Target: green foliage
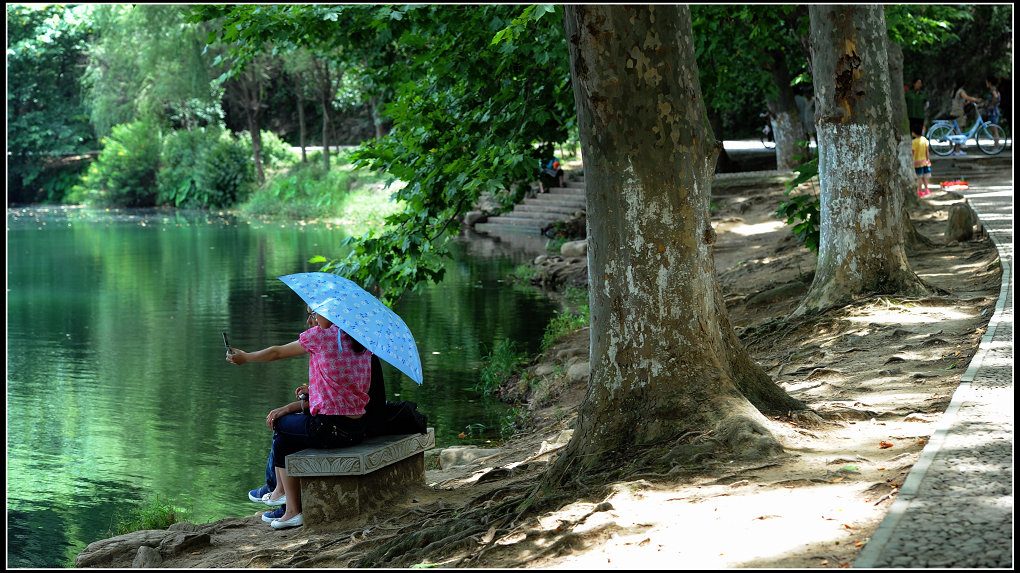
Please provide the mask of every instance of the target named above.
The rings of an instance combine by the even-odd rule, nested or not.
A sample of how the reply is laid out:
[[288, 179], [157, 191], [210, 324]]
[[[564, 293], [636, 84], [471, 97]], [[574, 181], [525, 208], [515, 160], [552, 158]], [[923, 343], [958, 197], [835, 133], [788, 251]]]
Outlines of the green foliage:
[[359, 198], [361, 212], [353, 217], [344, 217], [353, 206], [348, 204], [349, 193], [372, 178], [335, 166], [326, 171], [321, 162], [299, 163], [268, 177], [266, 183], [259, 187], [240, 208], [242, 212], [251, 215], [273, 215], [296, 219], [313, 219], [335, 217], [358, 220], [372, 219], [378, 221], [394, 209], [379, 211], [382, 207], [378, 203], [378, 198], [389, 204], [387, 196]]
[[[939, 118], [950, 111], [952, 94], [958, 83], [962, 81], [968, 94], [982, 98], [986, 90], [984, 80], [989, 75], [1011, 78], [1013, 71], [1013, 6], [1009, 4], [964, 4], [960, 5], [890, 5], [885, 9], [890, 38], [900, 41], [903, 50], [905, 82], [922, 77], [925, 92], [930, 101], [928, 119]], [[953, 66], [944, 65], [952, 60]]]
[[524, 353], [518, 351], [516, 343], [509, 339], [504, 339], [495, 345], [493, 349], [485, 358], [485, 363], [480, 372], [480, 381], [474, 385], [474, 389], [485, 395], [492, 394], [504, 383], [512, 378], [520, 367], [527, 359]]
[[580, 313], [586, 316], [588, 315], [589, 293], [587, 289], [573, 286], [568, 286], [563, 292], [563, 300], [567, 308], [578, 309], [574, 312]]
[[228, 132], [224, 132], [211, 146], [205, 148], [199, 156], [196, 164], [195, 183], [200, 193], [204, 196], [206, 205], [216, 207], [228, 206], [246, 198], [254, 181], [254, 168], [251, 154], [240, 141], [231, 136]]
[[184, 522], [190, 519], [192, 503], [186, 498], [184, 503], [187, 507], [178, 506], [177, 501], [171, 498], [161, 499], [158, 495], [147, 503], [136, 508], [125, 515], [117, 515], [115, 523], [108, 532], [111, 537], [143, 530], [163, 530], [175, 523]]
[[244, 144], [227, 131], [214, 126], [192, 130], [167, 131], [161, 140], [160, 131], [147, 122], [138, 121], [129, 124], [114, 126], [112, 136], [102, 139], [103, 149], [67, 198], [67, 202], [98, 206], [147, 207], [167, 204], [182, 208], [226, 207], [245, 197], [250, 189], [253, 177], [250, 149], [246, 150]]
[[[269, 131], [261, 131], [261, 154], [264, 168], [270, 170], [288, 167], [298, 161], [298, 155], [290, 150], [290, 146], [273, 132]], [[250, 132], [246, 131], [240, 133], [238, 138], [245, 151], [249, 156], [253, 156], [252, 139]]]
[[100, 136], [108, 135], [113, 125], [144, 119], [160, 126], [189, 129], [218, 122], [222, 112], [219, 108], [221, 94], [211, 81], [216, 76], [211, 66], [216, 49], [206, 50], [204, 44], [207, 25], [187, 24], [181, 5], [140, 3], [136, 4], [99, 4], [94, 9], [94, 35], [83, 77], [84, 95], [92, 123]]
[[817, 255], [818, 248], [820, 243], [820, 199], [818, 195], [811, 193], [801, 194], [790, 196], [792, 192], [802, 184], [810, 182], [818, 177], [818, 157], [812, 157], [798, 166], [795, 171], [798, 175], [787, 183], [785, 194], [790, 200], [781, 203], [775, 215], [781, 219], [785, 219], [785, 223], [790, 226], [792, 231], [804, 246]]
[[47, 165], [36, 181], [40, 190], [40, 194], [36, 199], [49, 204], [59, 204], [65, 202], [65, 198], [71, 193], [85, 175], [90, 162], [85, 160], [74, 160], [66, 162], [54, 162]]
[[500, 420], [499, 431], [501, 439], [505, 441], [511, 438], [529, 425], [529, 415], [527, 409], [520, 404], [513, 404], [506, 412]]
[[102, 140], [104, 147], [83, 178], [81, 185], [75, 186], [69, 197], [70, 201], [102, 206], [147, 207], [156, 205], [157, 191], [156, 181], [160, 158], [161, 139], [159, 130], [148, 122], [137, 121], [131, 123], [114, 126], [111, 136]]
[[290, 5], [280, 6], [197, 7], [192, 10], [198, 19], [223, 18], [222, 40], [230, 44], [235, 61], [249, 61], [271, 46], [294, 45], [308, 48], [313, 54], [342, 53], [344, 61], [355, 62], [367, 77], [361, 83], [368, 94], [386, 99], [383, 119], [394, 125], [387, 138], [363, 146], [354, 156], [355, 165], [409, 183], [393, 195], [405, 209], [388, 217], [386, 230], [347, 240], [349, 254], [342, 260], [329, 260], [322, 269], [347, 276], [370, 288], [379, 287], [383, 300], [392, 300], [405, 290], [442, 279], [447, 240], [458, 232], [460, 218], [485, 192], [516, 196], [539, 174], [537, 144], [565, 142], [574, 123], [573, 95], [569, 81], [569, 59], [562, 26], [562, 7], [531, 9], [521, 18], [524, 7], [504, 5], [407, 5], [403, 6], [347, 5]]
[[204, 191], [199, 188], [197, 180], [198, 176], [197, 172], [200, 159], [207, 150], [215, 146], [224, 135], [223, 130], [214, 126], [191, 130], [176, 130], [168, 132], [163, 141], [161, 167], [157, 176], [158, 204], [170, 204], [176, 207], [198, 208], [208, 206], [210, 202]]
[[575, 310], [558, 314], [548, 323], [544, 332], [540, 348], [544, 352], [553, 346], [558, 340], [580, 328], [588, 326], [590, 318], [589, 308], [587, 304], [583, 304]]
[[807, 11], [803, 6], [746, 4], [742, 5], [705, 4], [690, 6], [701, 89], [709, 114], [718, 118], [724, 132], [714, 134], [717, 139], [735, 136], [753, 136], [760, 127], [758, 115], [766, 108], [766, 99], [777, 97], [778, 90], [769, 71], [779, 59], [783, 60], [793, 76], [803, 79], [810, 76], [803, 42], [807, 35]]
[[888, 4], [884, 8], [887, 30], [890, 39], [908, 48], [926, 48], [946, 41], [957, 40], [958, 36], [953, 31], [953, 22], [960, 22], [972, 20], [972, 15], [959, 7], [947, 5]]
[[519, 265], [515, 267], [512, 277], [517, 281], [526, 283], [529, 282], [537, 276], [537, 272], [534, 267], [527, 265]]
[[7, 4], [6, 8], [7, 40], [7, 189], [8, 203], [60, 201], [67, 186], [63, 170], [47, 175], [47, 163], [55, 156], [83, 153], [94, 149], [95, 139], [80, 99], [81, 85], [80, 66], [84, 60], [91, 31], [91, 14], [94, 6], [32, 5]]

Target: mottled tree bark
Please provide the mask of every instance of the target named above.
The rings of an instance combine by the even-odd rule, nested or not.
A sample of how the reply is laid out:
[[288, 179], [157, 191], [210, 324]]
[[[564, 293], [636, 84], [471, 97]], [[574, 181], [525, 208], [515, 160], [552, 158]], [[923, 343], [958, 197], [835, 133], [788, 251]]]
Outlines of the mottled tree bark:
[[809, 6], [813, 69], [818, 128], [821, 234], [815, 278], [809, 291], [795, 314], [823, 310], [849, 302], [859, 295], [887, 293], [921, 295], [930, 292], [911, 268], [905, 254], [903, 230], [903, 200], [896, 129], [893, 124], [884, 14], [882, 5], [813, 5]]
[[777, 51], [773, 56], [773, 62], [770, 73], [779, 91], [776, 99], [767, 99], [767, 105], [772, 118], [772, 123], [776, 145], [777, 169], [789, 171], [797, 167], [801, 162], [795, 158], [805, 153], [797, 147], [797, 141], [808, 141], [808, 134], [804, 127], [801, 115], [797, 107], [793, 90], [790, 85], [793, 78], [786, 64], [784, 55]]
[[[736, 172], [740, 169], [738, 163], [731, 158], [724, 148], [720, 144], [715, 170], [716, 173], [727, 173]], [[722, 124], [721, 120], [717, 115], [709, 114], [708, 117], [710, 126], [715, 137], [722, 138]]]
[[687, 6], [567, 5], [565, 26], [571, 54], [572, 76], [585, 169], [588, 216], [592, 373], [573, 438], [548, 478], [554, 481], [598, 463], [608, 454], [633, 445], [653, 443], [689, 431], [709, 431], [722, 425], [738, 429], [730, 446], [738, 453], [763, 455], [779, 451], [779, 446], [763, 427], [761, 409], [784, 412], [804, 407], [785, 393], [752, 361], [729, 325], [711, 251], [715, 238], [709, 214], [711, 184], [717, 147], [705, 115], [693, 49], [690, 15]]
[[892, 114], [898, 152], [900, 188], [904, 199], [904, 206], [902, 220], [905, 247], [908, 253], [917, 248], [934, 246], [932, 242], [918, 232], [909, 216], [908, 209], [918, 207], [921, 202], [916, 192], [917, 180], [913, 165], [912, 141], [906, 107], [903, 72], [903, 54], [899, 44], [887, 38], [887, 47]]

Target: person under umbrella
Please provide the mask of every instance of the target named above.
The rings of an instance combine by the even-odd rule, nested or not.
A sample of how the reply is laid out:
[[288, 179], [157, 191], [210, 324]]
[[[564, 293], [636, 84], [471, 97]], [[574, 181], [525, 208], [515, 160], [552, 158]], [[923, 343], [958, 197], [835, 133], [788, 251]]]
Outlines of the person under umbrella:
[[309, 354], [309, 378], [307, 388], [309, 411], [304, 413], [301, 400], [273, 410], [267, 415], [266, 423], [274, 432], [272, 453], [277, 477], [277, 488], [263, 497], [263, 502], [269, 505], [286, 505], [286, 510], [280, 518], [270, 522], [275, 530], [303, 525], [299, 479], [287, 475], [285, 464], [286, 456], [307, 448], [332, 448], [353, 446], [361, 442], [365, 434], [363, 418], [369, 398], [372, 353], [328, 319], [315, 312], [310, 312], [310, 319], [315, 320], [315, 325], [301, 333], [298, 340], [284, 345], [272, 346], [256, 352], [247, 352], [231, 347], [226, 356], [227, 361], [238, 366], [251, 362], [267, 362]]

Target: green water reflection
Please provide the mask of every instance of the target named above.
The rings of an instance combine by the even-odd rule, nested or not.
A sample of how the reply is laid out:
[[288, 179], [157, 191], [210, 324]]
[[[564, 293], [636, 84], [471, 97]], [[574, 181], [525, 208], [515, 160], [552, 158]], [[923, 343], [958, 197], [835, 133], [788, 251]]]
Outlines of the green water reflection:
[[[263, 425], [266, 411], [291, 399], [293, 388], [307, 378], [307, 359], [237, 367], [226, 364], [220, 331], [226, 331], [233, 346], [249, 350], [294, 340], [304, 327], [303, 303], [276, 276], [319, 269], [305, 262], [314, 255], [337, 255], [344, 229], [324, 224], [245, 223], [228, 216], [205, 212], [113, 211], [61, 208], [8, 210], [7, 389], [8, 565], [15, 567], [61, 567], [89, 542], [106, 537], [115, 514], [157, 494], [192, 500], [195, 522], [251, 515], [259, 508], [247, 500], [246, 491], [261, 484], [272, 432]], [[511, 288], [501, 281], [527, 256], [466, 240], [459, 243], [443, 284], [403, 296], [395, 310], [405, 319], [418, 342], [425, 378], [421, 387], [387, 364], [385, 370], [390, 399], [415, 400], [436, 429], [439, 446], [463, 442], [457, 435], [472, 426], [477, 440], [495, 439], [503, 409], [470, 391], [486, 352], [501, 339], [510, 338], [527, 350], [535, 350], [554, 307], [545, 297], [526, 288]]]

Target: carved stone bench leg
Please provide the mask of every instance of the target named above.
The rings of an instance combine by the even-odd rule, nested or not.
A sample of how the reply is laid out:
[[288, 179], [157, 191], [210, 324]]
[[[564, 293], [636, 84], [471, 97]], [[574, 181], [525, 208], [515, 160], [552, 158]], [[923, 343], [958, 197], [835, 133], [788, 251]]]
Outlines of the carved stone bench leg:
[[419, 453], [362, 476], [316, 476], [300, 478], [302, 512], [305, 525], [342, 522], [378, 508], [385, 501], [395, 495], [404, 492], [408, 484], [424, 484], [425, 479], [424, 466], [424, 452]]

